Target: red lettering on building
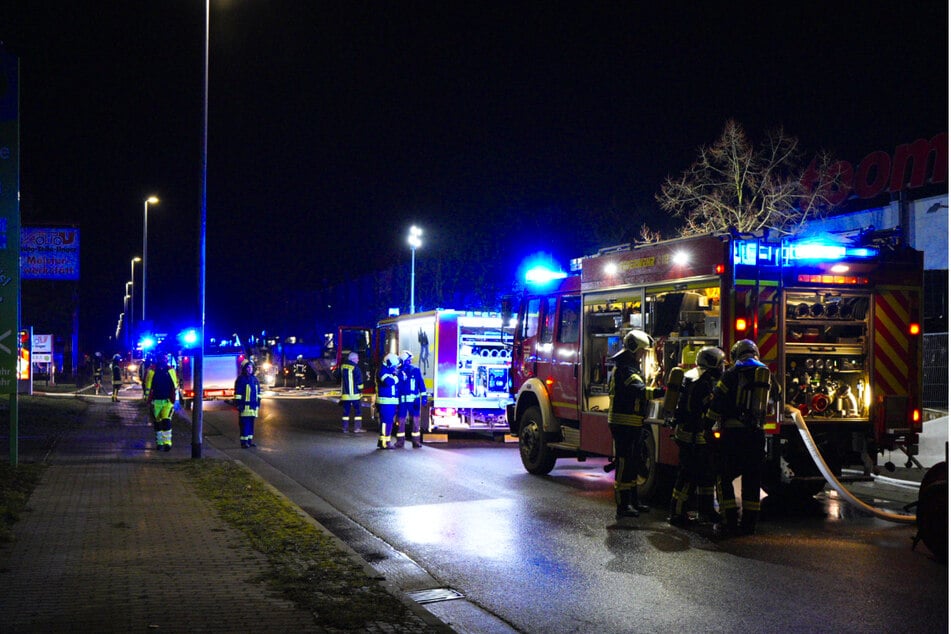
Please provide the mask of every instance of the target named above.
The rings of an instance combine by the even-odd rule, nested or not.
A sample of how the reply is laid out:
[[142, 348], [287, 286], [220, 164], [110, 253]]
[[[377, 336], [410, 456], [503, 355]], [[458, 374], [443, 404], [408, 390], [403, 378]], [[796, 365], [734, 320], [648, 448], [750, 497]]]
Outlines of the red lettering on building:
[[[919, 139], [909, 144], [899, 145], [891, 157], [884, 151], [872, 152], [861, 160], [857, 169], [848, 161], [838, 161], [829, 170], [838, 176], [839, 186], [826, 194], [832, 204], [841, 204], [852, 192], [860, 199], [873, 198], [883, 193], [892, 193], [907, 189], [915, 189], [930, 184], [946, 183], [948, 173], [948, 133], [941, 133], [929, 140]], [[801, 178], [802, 185], [808, 190], [813, 190], [820, 179], [814, 159]]]

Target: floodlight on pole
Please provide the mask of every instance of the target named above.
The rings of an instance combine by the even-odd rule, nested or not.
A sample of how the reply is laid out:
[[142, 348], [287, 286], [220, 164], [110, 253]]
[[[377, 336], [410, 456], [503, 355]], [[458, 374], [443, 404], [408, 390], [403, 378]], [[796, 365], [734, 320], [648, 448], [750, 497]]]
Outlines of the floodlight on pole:
[[146, 317], [146, 299], [147, 277], [147, 223], [149, 204], [156, 204], [160, 201], [156, 196], [151, 196], [144, 201], [143, 245], [142, 268], [142, 320], [145, 321]]
[[410, 309], [410, 314], [415, 314], [415, 252], [422, 244], [421, 240], [422, 230], [415, 226], [411, 226], [408, 238], [408, 242], [411, 247], [411, 286]]
[[141, 257], [136, 256], [131, 259], [131, 273], [130, 280], [131, 289], [129, 293], [130, 297], [129, 318], [130, 316], [128, 329], [130, 334], [130, 343], [133, 339], [134, 335], [133, 331], [134, 317], [134, 271], [135, 263], [143, 261]]

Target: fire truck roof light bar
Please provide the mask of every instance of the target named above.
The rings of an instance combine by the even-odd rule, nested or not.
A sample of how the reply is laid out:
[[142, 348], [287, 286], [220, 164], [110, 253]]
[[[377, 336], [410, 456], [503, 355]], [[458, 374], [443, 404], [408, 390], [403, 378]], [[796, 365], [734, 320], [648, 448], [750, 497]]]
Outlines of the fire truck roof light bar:
[[877, 249], [865, 247], [848, 247], [841, 245], [832, 245], [814, 243], [810, 244], [789, 244], [789, 260], [836, 261], [848, 258], [866, 258], [875, 257], [878, 253]]

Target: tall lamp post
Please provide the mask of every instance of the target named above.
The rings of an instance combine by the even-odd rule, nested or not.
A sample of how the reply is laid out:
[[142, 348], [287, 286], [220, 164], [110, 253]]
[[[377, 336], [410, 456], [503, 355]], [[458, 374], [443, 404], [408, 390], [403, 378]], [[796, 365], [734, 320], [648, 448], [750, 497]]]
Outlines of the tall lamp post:
[[421, 240], [422, 230], [414, 225], [410, 227], [410, 232], [408, 238], [408, 242], [411, 247], [411, 286], [410, 309], [410, 314], [415, 314], [415, 253], [417, 248], [422, 244]]
[[131, 287], [129, 294], [130, 294], [130, 309], [129, 311], [130, 315], [129, 326], [130, 338], [132, 335], [132, 331], [134, 319], [131, 318], [134, 314], [134, 278], [135, 280], [134, 269], [135, 263], [143, 261], [141, 257], [136, 256], [131, 259], [130, 273]]
[[158, 197], [152, 196], [144, 201], [143, 245], [142, 268], [142, 316], [141, 318], [144, 322], [146, 318], [146, 302], [147, 268], [147, 223], [149, 204], [155, 204], [159, 202]]

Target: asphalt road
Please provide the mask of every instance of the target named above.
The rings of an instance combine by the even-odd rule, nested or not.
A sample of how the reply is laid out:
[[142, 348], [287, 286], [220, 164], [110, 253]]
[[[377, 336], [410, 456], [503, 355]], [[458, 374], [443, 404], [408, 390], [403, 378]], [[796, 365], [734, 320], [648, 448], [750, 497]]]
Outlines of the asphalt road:
[[[914, 525], [894, 524], [861, 514], [831, 495], [799, 509], [777, 508], [764, 499], [764, 517], [756, 536], [716, 541], [709, 532], [670, 528], [660, 507], [640, 518], [615, 521], [610, 477], [602, 471], [603, 460], [561, 461], [548, 477], [529, 476], [522, 468], [515, 445], [474, 438], [398, 451], [375, 451], [376, 433], [357, 435], [340, 433], [340, 409], [330, 400], [297, 394], [266, 400], [255, 433], [258, 449], [238, 449], [236, 413], [220, 404], [205, 404], [205, 432], [209, 442], [241, 459], [353, 547], [396, 586], [429, 599], [456, 592], [461, 598], [430, 603], [426, 607], [462, 632], [652, 632], [673, 630], [723, 632], [807, 631], [860, 632], [879, 631], [932, 632], [948, 630], [948, 571], [921, 545], [911, 550]], [[893, 497], [884, 489], [870, 489], [865, 497], [896, 510], [909, 498], [907, 490]]]

